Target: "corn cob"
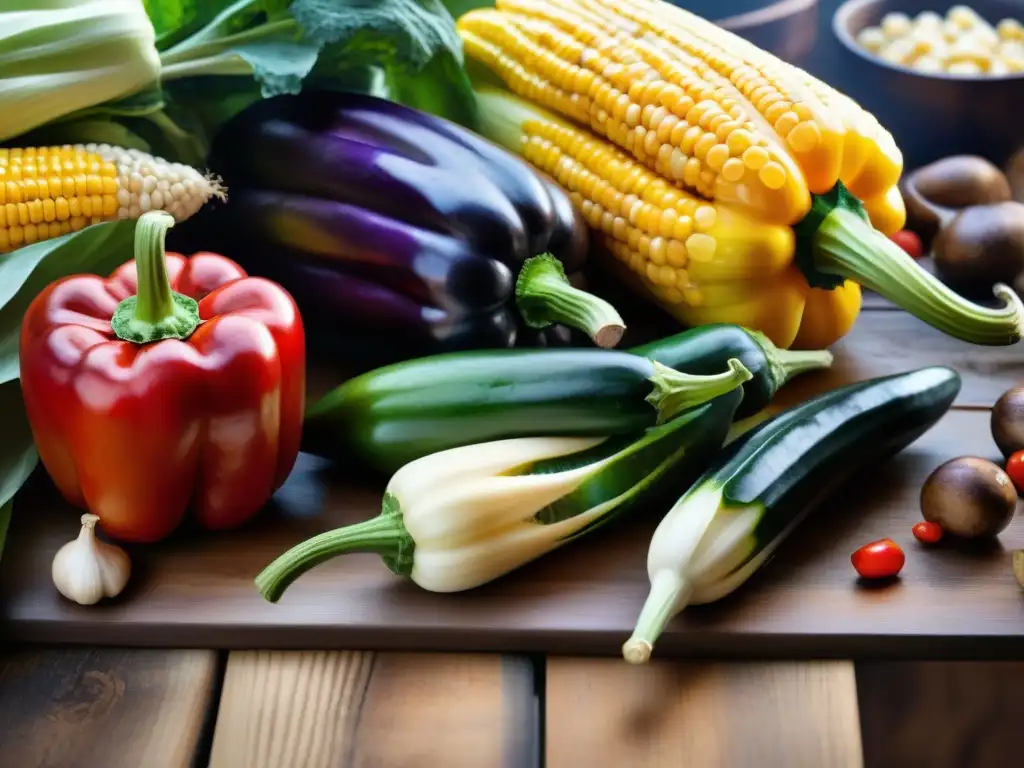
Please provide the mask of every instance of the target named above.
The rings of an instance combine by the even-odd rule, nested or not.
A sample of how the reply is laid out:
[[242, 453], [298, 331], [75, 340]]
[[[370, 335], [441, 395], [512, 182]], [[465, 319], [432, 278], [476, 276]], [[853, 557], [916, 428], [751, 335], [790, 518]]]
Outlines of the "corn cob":
[[626, 279], [688, 325], [730, 321], [762, 331], [780, 348], [823, 348], [847, 333], [860, 311], [862, 284], [951, 336], [979, 344], [1010, 345], [1024, 337], [1024, 303], [1005, 285], [993, 286], [1004, 306], [990, 310], [963, 299], [926, 272], [885, 236], [903, 227], [907, 215], [897, 186], [903, 159], [890, 134], [848, 97], [736, 36], [670, 4], [652, 0], [497, 0], [496, 8], [471, 10], [457, 21], [468, 57], [498, 76], [512, 93], [480, 85], [481, 131], [559, 180], [593, 229], [600, 232], [613, 269], [624, 270]]
[[88, 225], [121, 218], [136, 218], [147, 210], [166, 210], [179, 222], [189, 218], [213, 196], [224, 197], [224, 192], [217, 180], [206, 177], [191, 167], [166, 161], [134, 149], [124, 149], [103, 143], [74, 146], [0, 149], [0, 253], [79, 230]]
[[497, 0], [496, 9], [476, 9], [459, 18], [458, 27], [468, 55], [494, 70], [514, 92], [590, 128], [628, 152], [647, 167], [704, 198], [746, 207], [759, 219], [792, 225], [808, 214], [812, 194], [827, 192], [840, 178], [861, 199], [885, 194], [899, 179], [903, 159], [892, 138], [870, 114], [828, 86], [724, 30], [673, 5], [638, 0]]
[[[996, 291], [1008, 306], [994, 310], [973, 305], [938, 282], [856, 212], [856, 203], [830, 201], [827, 214], [809, 237], [784, 224], [765, 221], [742, 208], [699, 197], [653, 171], [621, 149], [570, 122], [502, 90], [477, 85], [482, 132], [556, 180], [565, 189], [607, 253], [614, 257], [609, 265], [688, 327], [727, 321], [764, 332], [780, 348], [825, 348], [849, 331], [860, 310], [860, 283], [874, 289], [946, 333], [981, 344], [1008, 344], [1020, 338], [1023, 308], [1018, 297], [1002, 285]], [[831, 289], [812, 288], [806, 276], [821, 270], [837, 279]], [[811, 264], [799, 256], [801, 238], [813, 257]]]

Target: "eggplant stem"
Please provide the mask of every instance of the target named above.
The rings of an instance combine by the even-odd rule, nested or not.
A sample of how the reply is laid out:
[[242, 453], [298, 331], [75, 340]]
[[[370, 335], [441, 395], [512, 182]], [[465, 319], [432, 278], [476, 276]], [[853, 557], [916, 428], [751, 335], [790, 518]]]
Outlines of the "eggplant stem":
[[404, 525], [400, 514], [386, 512], [374, 518], [352, 525], [324, 532], [298, 544], [285, 552], [263, 569], [255, 579], [256, 588], [268, 602], [276, 603], [291, 583], [311, 569], [320, 564], [343, 554], [354, 552], [372, 552], [381, 555], [392, 569], [397, 571], [395, 564], [411, 564], [411, 554], [414, 544]]
[[926, 271], [895, 243], [853, 212], [837, 206], [825, 217], [813, 237], [814, 265], [822, 271], [852, 280], [878, 293], [925, 322], [950, 336], [978, 345], [1001, 346], [1014, 344], [1024, 336], [1024, 305], [1016, 294], [1005, 284], [995, 284], [993, 293], [1006, 304], [998, 309], [986, 308], [966, 300]]
[[613, 348], [619, 343], [625, 331], [625, 323], [613, 306], [599, 297], [576, 288], [569, 283], [561, 263], [553, 255], [545, 253], [526, 260], [523, 264], [516, 282], [516, 306], [527, 325], [538, 329], [557, 323], [583, 331], [601, 348]]
[[650, 378], [653, 388], [652, 392], [644, 399], [657, 410], [657, 424], [661, 424], [672, 419], [684, 411], [700, 405], [741, 386], [752, 378], [750, 371], [736, 358], [730, 358], [727, 362], [728, 370], [720, 374], [708, 375], [700, 375], [684, 373], [655, 361], [651, 361], [654, 373]]
[[694, 588], [693, 584], [683, 577], [669, 570], [660, 570], [651, 579], [651, 588], [631, 637], [622, 645], [622, 653], [625, 660], [632, 664], [642, 664], [648, 662], [652, 653], [654, 644], [669, 622], [685, 605]]

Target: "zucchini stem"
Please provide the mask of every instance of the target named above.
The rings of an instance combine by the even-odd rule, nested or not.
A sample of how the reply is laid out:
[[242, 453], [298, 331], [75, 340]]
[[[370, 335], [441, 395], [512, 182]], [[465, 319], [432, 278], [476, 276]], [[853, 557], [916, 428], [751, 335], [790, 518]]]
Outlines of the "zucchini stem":
[[651, 361], [655, 373], [649, 378], [654, 388], [645, 400], [657, 410], [657, 424], [661, 424], [673, 418], [684, 411], [702, 404], [741, 386], [752, 378], [751, 372], [736, 358], [730, 358], [727, 362], [729, 370], [720, 374], [706, 376], [684, 373], [655, 361]]
[[997, 309], [980, 306], [963, 298], [925, 270], [896, 244], [851, 210], [837, 205], [822, 221], [812, 239], [814, 266], [823, 272], [850, 279], [878, 293], [925, 322], [949, 335], [971, 343], [993, 346], [1014, 344], [1024, 336], [1024, 303], [1007, 285], [994, 285], [994, 294], [1006, 304]]
[[324, 532], [298, 544], [281, 555], [268, 565], [254, 580], [260, 594], [269, 602], [276, 603], [288, 586], [307, 571], [324, 562], [340, 555], [352, 552], [372, 552], [381, 555], [392, 570], [397, 573], [410, 570], [414, 543], [406, 529], [399, 512], [387, 511], [377, 517], [352, 525]]
[[828, 368], [833, 364], [833, 354], [827, 350], [811, 350], [807, 351], [780, 349], [763, 333], [749, 329], [744, 329], [761, 348], [770, 369], [776, 392], [790, 380], [798, 375], [813, 370]]
[[668, 569], [663, 569], [658, 572], [651, 581], [651, 588], [631, 637], [622, 645], [622, 653], [625, 660], [633, 665], [645, 663], [650, 659], [654, 644], [669, 622], [685, 605], [693, 591], [694, 585], [678, 574]]
[[831, 367], [833, 360], [833, 354], [827, 350], [795, 350], [777, 349], [774, 353], [767, 356], [777, 390], [797, 376], [813, 370], [825, 369]]
[[585, 332], [598, 347], [613, 348], [620, 342], [625, 330], [625, 323], [613, 306], [603, 299], [574, 287], [569, 283], [561, 263], [551, 254], [545, 253], [526, 260], [521, 268], [515, 287], [517, 308], [526, 323], [533, 328], [543, 328], [554, 323], [559, 323]]

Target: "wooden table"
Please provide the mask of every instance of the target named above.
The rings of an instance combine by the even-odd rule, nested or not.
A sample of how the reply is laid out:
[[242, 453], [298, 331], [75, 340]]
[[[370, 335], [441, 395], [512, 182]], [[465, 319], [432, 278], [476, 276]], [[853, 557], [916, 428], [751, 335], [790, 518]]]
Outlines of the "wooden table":
[[0, 763], [11, 768], [284, 768], [540, 768], [679, 766], [698, 768], [904, 768], [1002, 768], [1020, 763], [1015, 754], [1020, 707], [1024, 702], [1024, 665], [1013, 662], [870, 662], [678, 663], [659, 661], [640, 669], [609, 659], [349, 652], [304, 652], [27, 649], [7, 652], [0, 663]]
[[[338, 651], [180, 650], [25, 646], [0, 652], [0, 765], [11, 768], [172, 768], [209, 765], [215, 768], [482, 768], [691, 766], [695, 768], [877, 768], [923, 766], [930, 768], [1001, 768], [1019, 763], [1014, 752], [1024, 698], [1024, 663], [1012, 661], [867, 661], [831, 660], [726, 662], [657, 660], [640, 669], [613, 658]], [[1024, 372], [1020, 349], [981, 349], [949, 342], [916, 349], [910, 324], [905, 333], [863, 331], [890, 327], [897, 311], [883, 302], [868, 300], [857, 331], [844, 344], [872, 344], [871, 370], [857, 370], [860, 377], [886, 372], [895, 356], [905, 368], [939, 361], [955, 365], [965, 376], [957, 409], [982, 411]], [[844, 377], [841, 356], [837, 354], [837, 376]]]

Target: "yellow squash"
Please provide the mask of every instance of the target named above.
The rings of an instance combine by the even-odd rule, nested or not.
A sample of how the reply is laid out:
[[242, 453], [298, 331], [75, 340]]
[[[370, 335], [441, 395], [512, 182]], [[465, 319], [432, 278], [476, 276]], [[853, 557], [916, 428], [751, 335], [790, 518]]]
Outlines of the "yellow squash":
[[600, 233], [612, 267], [688, 326], [726, 321], [761, 330], [779, 347], [824, 348], [848, 332], [859, 312], [864, 284], [946, 333], [980, 344], [1012, 344], [1021, 338], [1024, 307], [1008, 287], [995, 288], [1007, 306], [989, 310], [962, 299], [929, 275], [886, 237], [904, 226], [906, 212], [897, 186], [903, 159], [890, 134], [852, 100], [805, 73], [693, 14], [657, 0], [497, 0], [496, 8], [470, 11], [457, 22], [469, 60], [505, 85], [503, 89], [477, 83], [483, 132], [555, 178], [569, 193], [591, 227]]

